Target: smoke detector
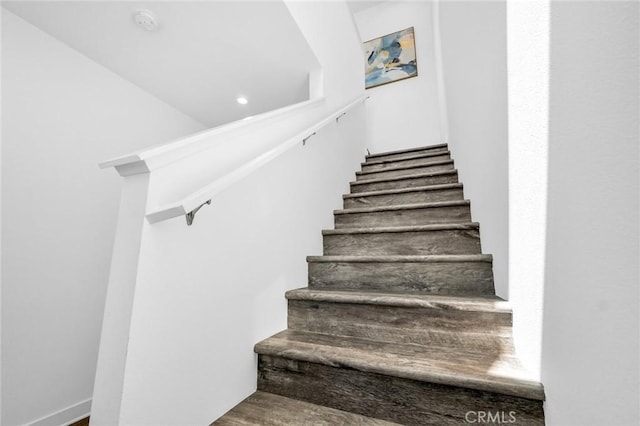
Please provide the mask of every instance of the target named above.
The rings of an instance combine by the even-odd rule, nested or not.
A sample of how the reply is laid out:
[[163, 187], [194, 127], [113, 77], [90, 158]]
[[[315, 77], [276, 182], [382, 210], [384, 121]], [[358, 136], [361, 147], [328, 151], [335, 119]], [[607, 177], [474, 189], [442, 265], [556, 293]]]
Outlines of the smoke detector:
[[141, 9], [134, 12], [133, 19], [136, 25], [141, 28], [145, 30], [150, 32], [157, 31], [158, 27], [158, 20], [155, 14], [150, 11], [145, 9]]

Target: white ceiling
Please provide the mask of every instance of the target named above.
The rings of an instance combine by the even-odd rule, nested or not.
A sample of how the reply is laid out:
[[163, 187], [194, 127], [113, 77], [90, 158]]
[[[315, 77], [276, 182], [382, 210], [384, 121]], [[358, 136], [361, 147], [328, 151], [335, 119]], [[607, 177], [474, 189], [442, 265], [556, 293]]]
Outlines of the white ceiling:
[[390, 0], [382, 1], [378, 1], [356, 0], [348, 0], [347, 3], [350, 9], [352, 14], [354, 14], [358, 12], [379, 5]]
[[[123, 1], [3, 1], [5, 8], [181, 111], [210, 127], [308, 99], [308, 73], [319, 65], [302, 34], [282, 1], [255, 2], [237, 1], [153, 1], [149, 2]], [[147, 32], [134, 25], [132, 15], [138, 9], [148, 9], [158, 17], [159, 31]], [[239, 105], [235, 100], [241, 94], [249, 99], [249, 105]]]

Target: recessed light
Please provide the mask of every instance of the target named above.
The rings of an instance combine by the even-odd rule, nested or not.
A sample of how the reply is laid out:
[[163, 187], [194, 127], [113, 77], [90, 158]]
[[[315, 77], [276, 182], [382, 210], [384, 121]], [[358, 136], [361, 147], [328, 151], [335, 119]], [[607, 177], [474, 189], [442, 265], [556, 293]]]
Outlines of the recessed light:
[[237, 103], [241, 104], [242, 105], [246, 105], [248, 102], [247, 98], [241, 96], [237, 98]]

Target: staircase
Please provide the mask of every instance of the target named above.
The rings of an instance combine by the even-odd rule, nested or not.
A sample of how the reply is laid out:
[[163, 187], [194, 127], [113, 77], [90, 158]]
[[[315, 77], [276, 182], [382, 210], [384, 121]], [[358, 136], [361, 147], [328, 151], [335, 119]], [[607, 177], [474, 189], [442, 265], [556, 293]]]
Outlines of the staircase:
[[481, 253], [479, 224], [471, 221], [470, 202], [466, 200], [446, 144], [368, 155], [344, 199], [344, 210], [335, 211], [335, 229], [323, 231], [324, 256], [308, 256], [309, 287], [288, 292], [288, 329], [258, 343], [258, 391], [216, 421], [213, 425], [442, 425], [475, 423], [531, 425], [544, 425], [542, 384], [526, 380], [513, 350], [511, 311], [507, 303], [494, 295], [492, 257]]

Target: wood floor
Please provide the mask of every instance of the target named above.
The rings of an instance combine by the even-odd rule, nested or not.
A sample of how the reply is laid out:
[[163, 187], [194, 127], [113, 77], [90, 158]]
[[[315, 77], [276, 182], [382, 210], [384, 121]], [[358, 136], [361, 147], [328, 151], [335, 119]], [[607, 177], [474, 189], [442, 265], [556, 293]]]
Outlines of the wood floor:
[[81, 419], [69, 425], [70, 426], [89, 426], [89, 423], [90, 417], [86, 417], [86, 418]]

